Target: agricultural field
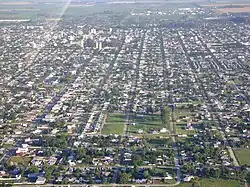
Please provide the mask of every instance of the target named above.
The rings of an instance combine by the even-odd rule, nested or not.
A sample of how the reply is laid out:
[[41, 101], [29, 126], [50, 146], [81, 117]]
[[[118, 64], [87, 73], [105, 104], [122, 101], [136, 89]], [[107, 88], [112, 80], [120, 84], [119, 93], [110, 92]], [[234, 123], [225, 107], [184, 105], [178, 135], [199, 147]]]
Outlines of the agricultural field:
[[116, 113], [111, 113], [113, 114], [108, 114], [108, 116], [105, 124], [104, 125], [102, 132], [102, 134], [107, 134], [105, 135], [111, 134], [115, 134], [122, 135], [125, 123], [125, 116], [124, 114]]
[[245, 165], [250, 166], [250, 156], [249, 158], [250, 153], [250, 149], [234, 149], [234, 152], [238, 161], [239, 161], [240, 165]]
[[200, 6], [206, 8], [210, 8], [214, 9], [217, 13], [243, 13], [250, 12], [250, 3], [248, 2], [236, 2], [238, 3], [231, 2], [233, 3], [214, 3], [204, 4], [200, 4]]
[[36, 20], [37, 18], [50, 17], [59, 17], [63, 7], [63, 4], [61, 3], [56, 3], [52, 5], [51, 4], [39, 3], [24, 4], [24, 3], [4, 3], [0, 4], [0, 15], [1, 19], [27, 19]]
[[216, 12], [219, 13], [243, 13], [250, 12], [250, 6], [248, 7], [234, 8], [220, 8], [216, 9]]
[[200, 4], [200, 6], [205, 7], [222, 7], [237, 6], [249, 6], [250, 4], [245, 3], [241, 2], [243, 3], [216, 3], [204, 4]]
[[[155, 6], [150, 6], [146, 3], [147, 4], [140, 4], [138, 7], [133, 4], [120, 4], [100, 3], [102, 4], [94, 3], [72, 3], [68, 4], [65, 2], [51, 2], [51, 3], [22, 1], [4, 1], [0, 3], [0, 19], [28, 19], [35, 20], [39, 18], [58, 18], [62, 13], [63, 17], [67, 16], [75, 16], [77, 17], [89, 15], [96, 13], [100, 14], [103, 16], [109, 16], [115, 13], [121, 15], [125, 15], [129, 14], [131, 9], [135, 12], [139, 13], [151, 7], [151, 11], [160, 11], [173, 10], [179, 8], [191, 8], [196, 7], [192, 4], [184, 3], [179, 4], [175, 3], [169, 3], [163, 4], [159, 3], [153, 4]], [[179, 16], [170, 14], [165, 16], [170, 19], [175, 19]]]

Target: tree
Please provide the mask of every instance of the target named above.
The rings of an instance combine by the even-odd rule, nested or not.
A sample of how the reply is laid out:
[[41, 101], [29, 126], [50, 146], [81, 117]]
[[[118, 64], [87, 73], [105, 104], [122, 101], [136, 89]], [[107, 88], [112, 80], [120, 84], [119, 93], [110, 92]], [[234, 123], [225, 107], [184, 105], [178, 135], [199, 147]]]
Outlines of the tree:
[[81, 175], [81, 170], [78, 168], [76, 168], [74, 174], [76, 178], [79, 178]]
[[135, 164], [134, 164], [132, 172], [132, 176], [135, 178], [137, 178], [139, 174], [138, 170], [138, 166]]
[[50, 180], [52, 174], [54, 170], [54, 166], [49, 165], [45, 165], [44, 167], [45, 177], [47, 180]]
[[134, 165], [141, 165], [142, 164], [142, 160], [141, 156], [134, 154], [132, 157], [133, 166]]
[[80, 159], [85, 158], [86, 154], [86, 152], [84, 148], [78, 148], [77, 151], [77, 159]]
[[147, 179], [149, 179], [150, 178], [148, 170], [145, 170], [143, 173], [143, 177]]
[[162, 111], [162, 115], [161, 113], [162, 117], [162, 119], [163, 123], [169, 128], [170, 131], [170, 117], [171, 111], [169, 107], [167, 105]]
[[33, 165], [29, 167], [28, 170], [29, 173], [38, 173], [39, 172], [39, 168]]
[[215, 177], [218, 179], [219, 178], [221, 174], [221, 170], [219, 169], [215, 169], [214, 173], [215, 171]]
[[246, 180], [247, 174], [248, 176], [248, 171], [245, 169], [240, 172], [240, 176], [241, 180]]
[[92, 184], [94, 183], [94, 181], [92, 177], [93, 176], [89, 176], [89, 183]]
[[24, 168], [22, 166], [20, 169], [20, 174], [23, 178], [24, 174]]
[[121, 173], [118, 178], [118, 182], [121, 184], [128, 184], [131, 177], [131, 174], [129, 173]]
[[199, 182], [197, 180], [193, 180], [192, 187], [200, 187], [201, 186]]

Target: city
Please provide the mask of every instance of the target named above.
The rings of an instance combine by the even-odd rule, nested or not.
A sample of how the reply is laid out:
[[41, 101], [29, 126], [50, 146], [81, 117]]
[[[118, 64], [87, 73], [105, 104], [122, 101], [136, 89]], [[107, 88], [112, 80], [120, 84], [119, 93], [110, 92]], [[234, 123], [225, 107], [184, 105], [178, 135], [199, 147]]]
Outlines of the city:
[[[7, 19], [8, 13], [0, 21], [0, 130], [1, 134], [0, 149], [0, 183], [4, 186], [175, 186], [185, 187], [194, 186], [248, 186], [250, 175], [250, 27], [250, 2], [240, 5], [213, 4], [209, 2], [188, 2], [181, 4], [173, 2], [137, 2], [109, 1], [103, 10], [97, 10], [102, 4], [87, 2], [78, 3], [72, 2], [71, 8], [57, 19], [56, 15], [41, 13], [35, 18]], [[83, 16], [77, 16], [73, 10], [80, 12], [79, 6], [92, 11]], [[237, 13], [241, 7], [248, 12]], [[0, 7], [0, 13], [5, 12]]]

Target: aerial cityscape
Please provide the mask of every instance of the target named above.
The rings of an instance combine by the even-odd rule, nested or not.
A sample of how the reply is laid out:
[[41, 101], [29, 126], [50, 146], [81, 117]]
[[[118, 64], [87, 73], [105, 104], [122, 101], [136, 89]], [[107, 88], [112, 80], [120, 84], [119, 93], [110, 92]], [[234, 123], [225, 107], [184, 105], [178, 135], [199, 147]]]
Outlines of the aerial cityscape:
[[153, 187], [246, 187], [250, 185], [250, 1], [194, 0], [36, 0], [1, 0], [0, 5], [0, 186], [25, 186], [100, 187], [130, 186]]

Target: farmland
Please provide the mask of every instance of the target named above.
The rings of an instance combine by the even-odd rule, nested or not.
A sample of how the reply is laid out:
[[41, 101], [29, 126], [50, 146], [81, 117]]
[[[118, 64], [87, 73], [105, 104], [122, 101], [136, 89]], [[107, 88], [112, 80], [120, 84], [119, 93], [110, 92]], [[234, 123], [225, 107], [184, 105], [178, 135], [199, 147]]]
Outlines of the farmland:
[[250, 12], [250, 7], [242, 7], [238, 8], [220, 8], [216, 9], [216, 12], [219, 13], [243, 13]]

